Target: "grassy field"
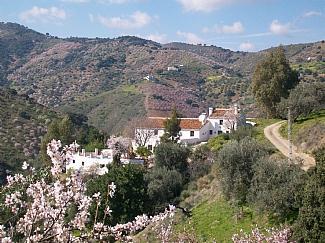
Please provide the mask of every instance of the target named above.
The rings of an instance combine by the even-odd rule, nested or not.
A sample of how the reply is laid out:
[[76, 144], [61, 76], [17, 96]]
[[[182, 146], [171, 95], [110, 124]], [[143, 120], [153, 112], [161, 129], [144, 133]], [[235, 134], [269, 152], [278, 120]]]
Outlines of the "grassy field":
[[324, 62], [318, 61], [310, 61], [312, 62], [308, 62], [300, 64], [293, 64], [291, 65], [293, 69], [300, 70], [310, 70], [311, 72], [315, 72], [324, 73], [325, 71], [325, 66]]
[[[325, 145], [325, 110], [320, 111], [322, 112], [312, 114], [307, 117], [299, 119], [292, 124], [292, 140], [294, 144], [304, 151], [308, 152], [312, 152], [316, 148]], [[286, 122], [280, 129], [280, 133], [283, 137], [287, 137], [287, 131], [288, 127]]]
[[256, 123], [256, 125], [254, 128], [253, 137], [259, 141], [259, 142], [272, 149], [275, 149], [274, 145], [265, 137], [264, 132], [264, 128], [279, 121], [282, 121], [279, 119], [265, 119], [260, 118], [256, 119], [253, 119], [249, 120]]
[[268, 227], [269, 225], [267, 218], [257, 214], [249, 208], [245, 206], [243, 217], [239, 219], [235, 217], [237, 209], [233, 207], [227, 202], [221, 198], [213, 201], [207, 201], [200, 204], [192, 210], [192, 217], [186, 219], [181, 223], [177, 225], [177, 230], [187, 229], [187, 230], [195, 235], [200, 242], [230, 242], [232, 235], [238, 233], [242, 230], [248, 232], [257, 225], [263, 228]]

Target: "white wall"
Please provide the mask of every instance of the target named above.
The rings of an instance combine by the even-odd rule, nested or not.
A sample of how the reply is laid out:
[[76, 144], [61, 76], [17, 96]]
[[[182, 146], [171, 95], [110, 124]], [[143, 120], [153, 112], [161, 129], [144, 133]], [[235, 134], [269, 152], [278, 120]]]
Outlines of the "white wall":
[[[199, 142], [200, 140], [200, 130], [191, 130], [185, 129], [187, 130], [181, 130], [181, 134], [180, 139], [181, 142], [190, 144]], [[191, 131], [195, 132], [194, 133], [194, 136], [191, 136]]]
[[[107, 173], [107, 165], [112, 163], [113, 161], [113, 157], [109, 156], [110, 157], [104, 157], [100, 155], [95, 157], [91, 157], [85, 156], [78, 154], [74, 154], [71, 159], [66, 166], [66, 169], [69, 170], [69, 169], [78, 170], [86, 172], [95, 169], [97, 166], [97, 174], [101, 175]], [[144, 161], [140, 159], [128, 159], [122, 158], [121, 161], [122, 164], [130, 164], [128, 163], [137, 164], [143, 164]]]

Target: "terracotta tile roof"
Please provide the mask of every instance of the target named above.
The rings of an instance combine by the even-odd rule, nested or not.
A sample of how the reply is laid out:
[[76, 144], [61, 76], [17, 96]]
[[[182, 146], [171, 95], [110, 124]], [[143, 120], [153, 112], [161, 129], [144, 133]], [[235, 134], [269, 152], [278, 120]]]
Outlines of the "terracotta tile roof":
[[202, 126], [202, 122], [201, 122], [196, 118], [183, 118], [185, 119], [181, 119], [180, 125], [181, 129], [188, 129], [199, 130]]
[[210, 116], [211, 117], [213, 118], [224, 117], [227, 111], [229, 111], [229, 109], [217, 108], [216, 108]]
[[[150, 117], [145, 121], [141, 125], [142, 128], [160, 129], [164, 129], [164, 121], [168, 118], [156, 117]], [[199, 118], [181, 118], [181, 120], [180, 125], [181, 129], [190, 130], [188, 129], [198, 130], [203, 126], [201, 122], [197, 119]]]

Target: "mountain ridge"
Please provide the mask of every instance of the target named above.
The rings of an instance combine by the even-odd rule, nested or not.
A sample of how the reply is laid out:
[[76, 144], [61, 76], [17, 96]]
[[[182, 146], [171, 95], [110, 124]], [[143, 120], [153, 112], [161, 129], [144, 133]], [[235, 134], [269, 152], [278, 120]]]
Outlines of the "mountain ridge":
[[[167, 115], [174, 105], [185, 116], [196, 116], [210, 106], [226, 106], [234, 102], [240, 103], [245, 110], [253, 110], [253, 100], [249, 90], [250, 79], [255, 65], [270, 49], [257, 52], [236, 52], [216, 46], [196, 45], [175, 42], [163, 44], [133, 36], [125, 36], [114, 38], [81, 38], [75, 37], [61, 38], [39, 33], [18, 24], [10, 23], [0, 23], [0, 52], [3, 58], [0, 59], [0, 85], [5, 85], [15, 89], [21, 94], [25, 94], [34, 99], [39, 103], [52, 108], [73, 110], [78, 104], [92, 102], [99, 95], [105, 92], [120, 92], [124, 89], [132, 89], [142, 97], [143, 102], [137, 103], [139, 110], [143, 110], [138, 115], [158, 116]], [[324, 56], [325, 48], [324, 41], [320, 42], [283, 46], [290, 61], [295, 68], [307, 73], [306, 78], [310, 81], [324, 78]], [[132, 107], [132, 101], [121, 94], [121, 102], [128, 111], [122, 122], [125, 126], [126, 121], [137, 115], [126, 107]], [[109, 124], [103, 128], [106, 132], [117, 131], [114, 127], [118, 120], [114, 120], [114, 124]], [[109, 115], [104, 103], [100, 103], [98, 107], [105, 107], [99, 113]], [[87, 110], [77, 110], [82, 113], [87, 114]], [[101, 124], [106, 119], [94, 123]], [[110, 100], [98, 98], [103, 102]]]

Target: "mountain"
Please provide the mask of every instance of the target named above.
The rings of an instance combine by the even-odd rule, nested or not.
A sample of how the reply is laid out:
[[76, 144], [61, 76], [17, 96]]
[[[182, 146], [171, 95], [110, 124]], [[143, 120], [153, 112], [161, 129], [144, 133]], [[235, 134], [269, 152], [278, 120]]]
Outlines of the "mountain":
[[[1, 56], [0, 70], [1, 84], [8, 86], [34, 99], [40, 104], [63, 111], [76, 112], [87, 115], [89, 119], [89, 123], [106, 132], [117, 133], [134, 117], [141, 116], [166, 116], [174, 105], [185, 116], [196, 116], [201, 112], [206, 110], [208, 106], [224, 106], [236, 101], [240, 103], [245, 110], [252, 110], [253, 100], [248, 89], [252, 72], [256, 63], [268, 50], [255, 53], [237, 52], [214, 46], [192, 45], [181, 43], [170, 43], [164, 45], [137, 37], [127, 36], [112, 39], [106, 38], [60, 38], [39, 33], [17, 24], [9, 23], [0, 23], [0, 50]], [[324, 55], [325, 45], [323, 40], [322, 42], [284, 46], [288, 57], [294, 68], [299, 69], [308, 80], [324, 79]]]

